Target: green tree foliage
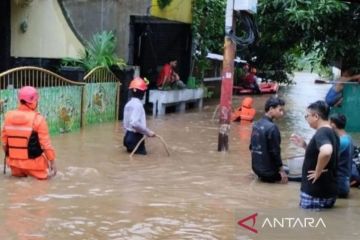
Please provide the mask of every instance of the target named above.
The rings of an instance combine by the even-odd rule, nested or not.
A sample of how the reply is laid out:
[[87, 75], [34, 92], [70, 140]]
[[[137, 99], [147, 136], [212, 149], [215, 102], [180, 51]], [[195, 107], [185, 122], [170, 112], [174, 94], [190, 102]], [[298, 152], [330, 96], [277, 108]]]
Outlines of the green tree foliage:
[[208, 66], [208, 61], [206, 58], [207, 52], [213, 52], [222, 54], [224, 39], [225, 11], [226, 1], [224, 0], [192, 0], [193, 21], [192, 28], [194, 44], [193, 64], [195, 64], [195, 68], [193, 74], [194, 75], [200, 78], [202, 78], [205, 70]]
[[[303, 58], [307, 55], [311, 66], [325, 66], [334, 65], [343, 69], [351, 67], [355, 70], [360, 70], [360, 50], [358, 42], [360, 35], [360, 4], [337, 0], [259, 0], [256, 17], [258, 28], [260, 34], [257, 42], [245, 49], [238, 48], [238, 55], [248, 60], [257, 55], [256, 65], [258, 69], [258, 73], [265, 77], [281, 82], [289, 82], [287, 74], [296, 69], [299, 58]], [[209, 50], [221, 54], [223, 50], [224, 34], [224, 19], [226, 0], [195, 0], [193, 4], [193, 30], [196, 49], [202, 53], [194, 58], [199, 70], [206, 68], [205, 56]], [[241, 26], [236, 26], [236, 31], [241, 34]]]
[[313, 63], [319, 62], [324, 66], [331, 64], [344, 68], [359, 66], [360, 60], [360, 52], [358, 44], [360, 26], [359, 15], [359, 4], [353, 4], [337, 0], [259, 0], [258, 11], [256, 16], [259, 29], [261, 34], [257, 43], [250, 48], [252, 54], [257, 56], [259, 68], [265, 72], [268, 77], [284, 82], [289, 81], [285, 73], [294, 70], [296, 66], [296, 58], [309, 54], [314, 56], [312, 58]]

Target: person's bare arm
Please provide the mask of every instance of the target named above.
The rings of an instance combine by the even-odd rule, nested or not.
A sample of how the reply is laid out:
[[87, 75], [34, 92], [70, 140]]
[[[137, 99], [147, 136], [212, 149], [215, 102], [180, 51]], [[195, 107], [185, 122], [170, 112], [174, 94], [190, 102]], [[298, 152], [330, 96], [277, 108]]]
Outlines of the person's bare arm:
[[342, 76], [339, 81], [340, 82], [347, 82], [353, 80], [360, 80], [360, 74], [355, 75], [346, 77]]
[[347, 77], [341, 77], [337, 83], [336, 84], [335, 89], [338, 93], [339, 92], [343, 89], [345, 81], [346, 82], [350, 82], [348, 81], [356, 80], [360, 81], [360, 74], [356, 74], [358, 75], [355, 75]]
[[360, 74], [356, 74], [358, 75], [354, 75], [350, 77], [348, 78], [350, 78], [349, 81], [352, 80], [356, 80], [360, 81]]
[[178, 74], [174, 71], [173, 73], [174, 77], [175, 82], [176, 81], [180, 80], [180, 78]]

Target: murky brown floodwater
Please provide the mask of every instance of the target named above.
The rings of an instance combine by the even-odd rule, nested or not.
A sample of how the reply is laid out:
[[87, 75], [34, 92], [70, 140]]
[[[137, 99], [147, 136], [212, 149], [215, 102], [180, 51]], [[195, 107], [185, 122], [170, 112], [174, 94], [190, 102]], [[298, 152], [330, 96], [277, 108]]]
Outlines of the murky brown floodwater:
[[[288, 212], [292, 216], [306, 216], [307, 212], [298, 208], [299, 183], [289, 183], [288, 185], [266, 184], [258, 182], [250, 175], [250, 158], [248, 147], [251, 125], [232, 124], [230, 141], [230, 151], [226, 153], [217, 153], [218, 126], [216, 121], [210, 121], [216, 104], [206, 103], [203, 112], [194, 111], [186, 114], [171, 114], [161, 118], [148, 120], [149, 126], [166, 140], [172, 155], [167, 158], [165, 150], [159, 139], [149, 139], [146, 144], [149, 154], [145, 156], [135, 156], [132, 161], [122, 146], [123, 132], [119, 124], [112, 123], [89, 127], [85, 131], [53, 137], [53, 143], [57, 150], [58, 176], [50, 181], [37, 181], [31, 178], [19, 179], [1, 175], [0, 194], [0, 239], [50, 239], [54, 240], [65, 239], [195, 239], [303, 239], [306, 233], [312, 239], [359, 239], [360, 231], [357, 227], [360, 220], [359, 204], [360, 190], [352, 189], [350, 199], [337, 201], [335, 210], [320, 213], [328, 227], [322, 230], [302, 229], [278, 229], [271, 232], [255, 234], [239, 227], [236, 221], [255, 212], [264, 213]], [[299, 74], [297, 78], [298, 85], [283, 88], [279, 94], [285, 98], [287, 111], [284, 119], [279, 123], [283, 139], [283, 157], [303, 154], [288, 142], [291, 132], [298, 132], [309, 138], [313, 133], [304, 120], [305, 107], [311, 102], [323, 97], [329, 85], [313, 85], [313, 75]], [[262, 114], [264, 100], [269, 96], [257, 96], [255, 101], [259, 116]], [[244, 97], [234, 97], [235, 106]], [[360, 134], [353, 137], [359, 144]], [[280, 230], [283, 237], [278, 236]]]

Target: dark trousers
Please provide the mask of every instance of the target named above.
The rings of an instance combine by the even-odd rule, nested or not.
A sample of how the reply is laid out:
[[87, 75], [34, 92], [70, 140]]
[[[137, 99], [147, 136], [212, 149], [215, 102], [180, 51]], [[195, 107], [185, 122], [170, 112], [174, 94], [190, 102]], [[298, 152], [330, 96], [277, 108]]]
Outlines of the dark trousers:
[[[258, 175], [259, 179], [264, 182], [271, 183], [277, 182], [281, 181], [281, 176], [278, 172], [271, 175], [262, 176]], [[288, 181], [301, 182], [301, 176], [294, 176], [288, 175]], [[287, 175], [288, 173], [289, 175], [289, 170], [287, 166], [285, 165], [284, 164], [284, 169]]]
[[[134, 149], [138, 143], [142, 138], [144, 135], [142, 134], [129, 131], [126, 131], [126, 133], [123, 140], [123, 145], [127, 148], [127, 152], [131, 153]], [[145, 155], [147, 154], [145, 146], [145, 142], [143, 141], [139, 146], [135, 154], [140, 154]]]
[[281, 175], [278, 173], [274, 173], [273, 175], [261, 176], [258, 175], [259, 179], [264, 182], [272, 183], [281, 181]]

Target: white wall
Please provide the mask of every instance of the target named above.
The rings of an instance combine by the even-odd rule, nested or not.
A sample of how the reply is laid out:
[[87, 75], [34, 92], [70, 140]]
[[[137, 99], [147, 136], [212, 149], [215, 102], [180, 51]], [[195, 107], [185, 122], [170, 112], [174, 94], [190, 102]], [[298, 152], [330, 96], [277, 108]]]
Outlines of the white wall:
[[[17, 3], [22, 1], [11, 1], [11, 57], [53, 58], [74, 57], [78, 57], [79, 53], [84, 50], [83, 46], [79, 40], [76, 37], [67, 23], [59, 5], [57, 0], [34, 0], [27, 6], [18, 5]], [[20, 26], [23, 21], [27, 22], [28, 27], [25, 33], [21, 31]]]

